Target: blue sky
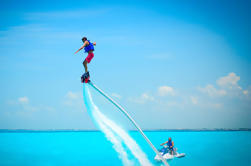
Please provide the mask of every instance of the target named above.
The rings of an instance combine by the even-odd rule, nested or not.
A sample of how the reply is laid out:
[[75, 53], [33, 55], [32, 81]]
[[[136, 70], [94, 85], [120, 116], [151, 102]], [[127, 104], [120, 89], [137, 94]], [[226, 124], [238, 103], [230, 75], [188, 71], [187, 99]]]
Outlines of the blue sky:
[[[73, 3], [69, 1], [44, 1], [0, 1], [0, 74], [1, 78], [0, 87], [0, 128], [7, 129], [21, 128], [28, 129], [91, 129], [95, 128], [87, 113], [82, 100], [82, 86], [79, 79], [84, 70], [82, 63], [86, 55], [82, 51], [76, 55], [72, 54], [82, 45], [81, 37], [86, 36], [92, 41], [97, 41], [94, 59], [89, 66], [92, 81], [126, 107], [128, 111], [143, 128], [228, 128], [251, 127], [251, 83], [250, 18], [250, 2], [244, 0], [214, 1], [137, 1], [77, 1]], [[101, 102], [97, 98], [96, 102]]]

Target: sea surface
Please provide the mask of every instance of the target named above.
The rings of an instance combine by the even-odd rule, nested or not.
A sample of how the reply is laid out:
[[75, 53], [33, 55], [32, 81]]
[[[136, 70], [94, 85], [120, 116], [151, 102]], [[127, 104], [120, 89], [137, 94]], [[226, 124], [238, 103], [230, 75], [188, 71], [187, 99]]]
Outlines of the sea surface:
[[[118, 166], [123, 165], [119, 156], [113, 148], [113, 146], [106, 138], [103, 133], [96, 131], [88, 131], [76, 132], [72, 131], [62, 132], [11, 132], [5, 131], [0, 133], [0, 166], [114, 166]], [[159, 144], [166, 140], [171, 136], [180, 153], [186, 153], [186, 157], [167, 161], [172, 166], [251, 166], [251, 131], [203, 131], [197, 132], [191, 131], [179, 131], [175, 132], [165, 131], [149, 131], [145, 133], [156, 147], [160, 148]], [[153, 165], [162, 165], [154, 161], [154, 153], [144, 141], [139, 133], [135, 132], [130, 132], [130, 134], [137, 142], [141, 147]], [[130, 160], [134, 160], [132, 155]]]

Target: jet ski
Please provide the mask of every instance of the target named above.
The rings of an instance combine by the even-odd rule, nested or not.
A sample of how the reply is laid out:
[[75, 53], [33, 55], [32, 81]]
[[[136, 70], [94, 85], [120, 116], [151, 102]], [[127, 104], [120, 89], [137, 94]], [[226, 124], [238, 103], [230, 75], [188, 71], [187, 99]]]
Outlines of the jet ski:
[[[185, 157], [185, 153], [178, 153], [176, 148], [175, 150], [174, 148], [173, 154], [174, 155], [172, 155], [170, 150], [169, 150], [167, 146], [164, 146], [160, 151], [159, 149], [159, 154], [162, 155], [163, 158], [167, 160], [170, 160], [176, 158], [180, 158]], [[156, 155], [154, 159], [154, 160], [158, 161], [162, 161], [160, 157], [157, 155]]]

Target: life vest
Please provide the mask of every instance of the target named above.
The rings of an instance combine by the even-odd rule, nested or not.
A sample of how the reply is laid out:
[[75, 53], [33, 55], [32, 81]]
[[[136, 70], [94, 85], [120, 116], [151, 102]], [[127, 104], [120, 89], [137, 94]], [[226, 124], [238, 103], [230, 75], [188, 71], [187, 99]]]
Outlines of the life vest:
[[88, 53], [90, 51], [94, 51], [94, 48], [93, 43], [90, 42], [90, 40], [86, 40], [89, 42], [89, 45], [86, 45], [84, 48], [85, 52]]
[[167, 147], [171, 147], [173, 145], [172, 142], [173, 141], [168, 141], [167, 145], [169, 146]]

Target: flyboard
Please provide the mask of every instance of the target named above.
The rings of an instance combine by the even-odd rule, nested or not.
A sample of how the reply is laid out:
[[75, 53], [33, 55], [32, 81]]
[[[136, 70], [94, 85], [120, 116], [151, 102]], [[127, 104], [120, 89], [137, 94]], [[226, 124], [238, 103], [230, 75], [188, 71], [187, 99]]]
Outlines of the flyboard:
[[90, 78], [89, 72], [84, 73], [81, 77], [81, 82], [84, 83], [88, 83]]
[[169, 165], [166, 160], [162, 157], [161, 153], [157, 150], [148, 138], [144, 133], [139, 126], [128, 113], [123, 107], [116, 102], [110, 97], [100, 89], [97, 86], [91, 82], [89, 78], [90, 78], [89, 75], [85, 74], [81, 77], [81, 82], [83, 83], [87, 83], [91, 86], [98, 92], [102, 95], [116, 107], [130, 120], [140, 133], [146, 141], [156, 154], [157, 157], [158, 155], [159, 161], [163, 162], [165, 166], [169, 166]]

